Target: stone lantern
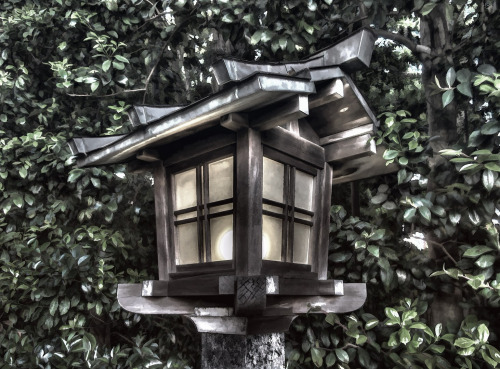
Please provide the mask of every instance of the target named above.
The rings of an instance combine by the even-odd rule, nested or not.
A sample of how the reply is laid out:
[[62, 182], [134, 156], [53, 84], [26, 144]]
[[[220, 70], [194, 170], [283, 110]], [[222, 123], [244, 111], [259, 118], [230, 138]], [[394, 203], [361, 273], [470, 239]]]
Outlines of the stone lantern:
[[129, 162], [130, 168], [152, 171], [154, 181], [159, 279], [145, 281], [141, 284], [122, 284], [118, 286], [118, 301], [123, 308], [134, 313], [184, 315], [193, 321], [199, 332], [245, 335], [285, 332], [296, 314], [310, 312], [347, 312], [360, 308], [366, 299], [366, 285], [327, 279], [330, 203], [333, 181], [350, 180], [373, 174], [359, 168], [380, 160], [371, 137], [378, 122], [348, 74], [369, 64], [376, 36], [368, 29], [362, 30], [300, 62], [266, 64], [229, 59], [220, 60], [212, 67], [219, 91], [187, 106], [134, 106], [128, 113], [135, 130], [122, 136], [72, 139], [70, 145], [80, 167]]

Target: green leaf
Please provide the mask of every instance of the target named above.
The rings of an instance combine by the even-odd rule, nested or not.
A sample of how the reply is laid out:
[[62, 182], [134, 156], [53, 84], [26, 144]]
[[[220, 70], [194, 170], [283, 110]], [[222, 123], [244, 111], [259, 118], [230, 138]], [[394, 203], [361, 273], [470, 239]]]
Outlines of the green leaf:
[[479, 164], [466, 164], [460, 168], [459, 172], [463, 172], [475, 170], [475, 169], [479, 168]]
[[243, 20], [251, 25], [255, 25], [255, 18], [254, 14], [245, 14], [247, 15], [243, 16]]
[[366, 242], [362, 240], [357, 240], [355, 243], [355, 249], [364, 248], [366, 248]]
[[421, 323], [414, 323], [409, 326], [410, 329], [414, 329], [425, 330], [427, 328], [428, 328], [425, 324]]
[[435, 335], [437, 339], [441, 334], [442, 330], [442, 323], [438, 323], [435, 327]]
[[341, 362], [348, 363], [349, 361], [349, 357], [346, 351], [342, 349], [335, 349], [335, 353], [337, 357]]
[[456, 77], [456, 73], [453, 67], [452, 67], [448, 69], [446, 76], [446, 81], [449, 87], [453, 86], [454, 82], [455, 84]]
[[84, 255], [79, 258], [77, 263], [78, 265], [79, 266], [87, 262], [90, 257], [90, 255]]
[[231, 14], [227, 13], [221, 18], [222, 22], [229, 23], [233, 23], [235, 19]]
[[472, 279], [467, 281], [467, 284], [471, 286], [474, 290], [477, 290], [483, 284], [483, 280], [482, 282], [481, 278], [476, 277]]
[[404, 220], [408, 222], [411, 222], [416, 214], [416, 209], [414, 208], [409, 208], [411, 209], [407, 209], [404, 214]]
[[454, 345], [461, 348], [468, 348], [474, 345], [474, 340], [465, 337], [461, 337], [456, 340], [455, 339]]
[[411, 339], [411, 337], [409, 331], [405, 328], [401, 328], [399, 331], [400, 342], [404, 344], [405, 345], [409, 343]]
[[485, 246], [475, 246], [469, 249], [464, 252], [463, 257], [475, 258], [485, 253], [489, 252], [494, 251], [492, 248]]
[[400, 184], [405, 183], [407, 176], [407, 171], [405, 169], [401, 169], [400, 171], [399, 169], [397, 176], [398, 180], [398, 184]]
[[360, 347], [360, 348], [357, 349], [358, 357], [360, 363], [362, 367], [367, 368], [371, 367], [370, 366], [370, 356], [368, 352], [364, 349]]
[[426, 15], [428, 15], [434, 8], [437, 4], [435, 3], [426, 3], [422, 8], [421, 10], [421, 14], [425, 16]]
[[482, 255], [475, 263], [478, 267], [483, 268], [487, 268], [493, 265], [496, 259], [494, 255]]
[[317, 348], [313, 347], [311, 349], [311, 357], [316, 367], [320, 367], [324, 364], [323, 363], [322, 351]]
[[109, 60], [107, 60], [103, 62], [102, 66], [102, 70], [105, 72], [107, 72], [109, 69], [111, 65], [111, 61]]
[[55, 312], [56, 313], [58, 306], [58, 300], [56, 296], [51, 302], [49, 307], [49, 311], [50, 315], [54, 316]]
[[61, 315], [65, 315], [69, 310], [71, 303], [70, 305], [70, 300], [66, 297], [64, 297], [62, 301], [59, 304], [59, 311]]
[[473, 354], [475, 350], [475, 347], [473, 346], [470, 347], [457, 350], [458, 354], [464, 356], [469, 356]]
[[97, 81], [93, 83], [90, 86], [92, 92], [94, 92], [99, 87], [100, 83], [101, 82]]
[[21, 178], [26, 178], [27, 176], [27, 171], [25, 167], [21, 167], [19, 170], [19, 174]]
[[375, 327], [379, 324], [379, 320], [377, 319], [370, 319], [372, 320], [368, 320], [365, 325], [365, 330], [369, 330], [374, 328]]
[[120, 70], [124, 70], [125, 66], [124, 63], [123, 63], [119, 61], [113, 61], [112, 64], [115, 69]]
[[372, 203], [377, 205], [383, 203], [387, 198], [387, 194], [383, 193], [380, 193], [373, 197], [372, 197], [371, 201]]
[[485, 169], [487, 170], [483, 170], [483, 172], [482, 179], [484, 188], [489, 192], [492, 190], [496, 180], [498, 178], [498, 174], [489, 169]]
[[398, 313], [395, 309], [390, 307], [386, 307], [384, 311], [386, 316], [390, 319], [396, 320], [399, 322], [400, 322], [400, 318]]
[[383, 155], [383, 157], [385, 160], [389, 160], [393, 159], [397, 157], [399, 153], [399, 151], [393, 150], [386, 150]]
[[429, 221], [431, 220], [431, 211], [426, 206], [422, 206], [418, 208], [418, 210], [421, 216], [425, 219]]
[[374, 256], [378, 258], [380, 255], [380, 248], [377, 246], [368, 246], [367, 249], [368, 252]]
[[365, 344], [367, 340], [367, 336], [363, 335], [359, 335], [356, 339], [356, 345], [364, 345], [364, 342]]
[[493, 66], [489, 64], [482, 64], [477, 68], [478, 72], [485, 75], [492, 76], [496, 73], [496, 68]]
[[445, 107], [453, 101], [454, 97], [454, 91], [453, 89], [449, 89], [444, 92], [442, 96], [442, 100], [443, 108]]
[[334, 353], [332, 352], [331, 352], [326, 356], [325, 360], [325, 363], [327, 367], [332, 367], [334, 365], [336, 361], [336, 357]]
[[12, 200], [15, 206], [19, 207], [17, 208], [22, 208], [24, 204], [24, 201], [22, 195], [18, 193], [14, 193], [13, 195], [12, 193]]
[[257, 30], [252, 36], [250, 42], [253, 45], [257, 44], [261, 39], [263, 31], [261, 30]]
[[471, 98], [473, 97], [471, 87], [470, 82], [462, 82], [464, 83], [460, 83], [457, 87], [457, 90], [462, 94], [466, 96]]
[[478, 331], [479, 339], [481, 342], [482, 343], [487, 343], [489, 336], [489, 331], [486, 325], [484, 324], [480, 324], [477, 329]]
[[408, 163], [408, 159], [405, 157], [400, 157], [398, 160], [399, 164], [404, 165], [402, 166], [406, 166]]
[[494, 360], [498, 363], [500, 363], [500, 351], [494, 347], [490, 345], [486, 345], [487, 350], [488, 348], [489, 353]]
[[380, 229], [376, 230], [372, 235], [371, 233], [370, 240], [375, 241], [380, 240], [384, 237], [386, 230], [384, 229]]
[[497, 362], [487, 355], [486, 351], [485, 350], [481, 350], [481, 355], [484, 360], [494, 368], [496, 368], [498, 367]]
[[123, 56], [121, 55], [114, 55], [114, 58], [120, 62], [125, 63], [129, 63], [129, 60]]
[[460, 69], [456, 74], [456, 77], [459, 82], [464, 83], [470, 83], [472, 76], [472, 75], [469, 69], [465, 68], [464, 69]]
[[489, 162], [484, 164], [485, 168], [486, 168], [492, 171], [499, 172], [500, 172], [500, 165], [496, 164], [498, 163], [491, 162]]
[[482, 126], [480, 132], [484, 135], [493, 135], [497, 134], [500, 130], [500, 123], [494, 120], [492, 121], [491, 121]]

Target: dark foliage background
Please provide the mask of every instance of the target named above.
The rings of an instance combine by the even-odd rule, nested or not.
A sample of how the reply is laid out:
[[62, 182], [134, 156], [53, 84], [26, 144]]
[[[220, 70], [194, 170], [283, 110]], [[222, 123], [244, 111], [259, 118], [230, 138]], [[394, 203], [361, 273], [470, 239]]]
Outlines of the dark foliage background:
[[385, 158], [400, 165], [398, 173], [361, 182], [361, 216], [352, 216], [349, 203], [343, 203], [350, 186], [335, 186], [331, 228], [330, 277], [368, 284], [369, 298], [363, 309], [346, 315], [307, 315], [296, 320], [286, 340], [289, 368], [329, 367], [476, 368], [500, 366], [498, 313], [500, 284], [498, 227], [500, 182], [499, 137], [500, 76], [498, 72], [499, 18], [495, 0], [424, 1], [258, 0], [254, 1], [188, 0], [150, 2], [141, 0], [5, 0], [0, 6], [0, 368], [183, 368], [196, 366], [199, 342], [190, 325], [180, 318], [139, 316], [122, 311], [116, 303], [116, 283], [153, 279], [156, 271], [153, 201], [149, 176], [126, 174], [124, 166], [77, 169], [65, 143], [72, 137], [114, 134], [129, 131], [125, 110], [133, 103], [175, 104], [192, 102], [211, 92], [209, 66], [222, 54], [249, 59], [288, 60], [301, 58], [362, 26], [371, 26], [380, 35], [370, 68], [353, 76], [382, 122], [376, 144], [386, 144]]

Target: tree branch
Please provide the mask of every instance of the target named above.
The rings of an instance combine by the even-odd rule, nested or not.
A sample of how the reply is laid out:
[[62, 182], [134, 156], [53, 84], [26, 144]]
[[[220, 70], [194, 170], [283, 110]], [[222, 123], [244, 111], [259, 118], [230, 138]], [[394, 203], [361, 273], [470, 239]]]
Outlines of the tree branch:
[[94, 98], [111, 97], [124, 94], [141, 92], [145, 90], [145, 87], [140, 89], [126, 90], [120, 91], [113, 93], [104, 95], [100, 95], [80, 94], [73, 94], [69, 93], [66, 95], [73, 97], [90, 97]]
[[379, 29], [374, 29], [375, 34], [380, 37], [391, 40], [402, 45], [406, 46], [418, 59], [422, 61], [422, 57], [421, 54], [425, 54], [430, 55], [432, 54], [432, 50], [428, 47], [415, 43], [406, 37], [399, 34], [393, 33], [385, 30]]

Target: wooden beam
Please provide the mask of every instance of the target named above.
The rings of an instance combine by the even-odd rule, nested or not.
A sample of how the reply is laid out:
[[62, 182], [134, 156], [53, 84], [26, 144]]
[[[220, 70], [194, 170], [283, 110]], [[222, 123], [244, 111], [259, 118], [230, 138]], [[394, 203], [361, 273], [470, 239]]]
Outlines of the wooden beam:
[[306, 116], [309, 114], [308, 95], [298, 95], [277, 104], [274, 106], [268, 106], [250, 114], [249, 119], [249, 125], [254, 129], [262, 131], [270, 129], [287, 123], [293, 120], [297, 120]]
[[350, 138], [339, 142], [330, 144], [325, 146], [325, 157], [327, 162], [343, 162], [360, 157], [372, 155], [376, 153], [376, 146], [374, 140], [371, 140], [371, 134], [365, 134], [355, 137]]
[[398, 165], [394, 163], [387, 165], [387, 161], [383, 158], [383, 154], [386, 148], [382, 146], [377, 146], [377, 154], [367, 157], [363, 157], [340, 163], [340, 165], [336, 165], [332, 173], [334, 185], [377, 176], [397, 172], [399, 169]]
[[263, 153], [260, 133], [252, 129], [241, 130], [237, 134], [236, 171], [235, 237], [235, 252], [234, 256], [235, 272], [236, 276], [251, 276], [261, 274], [262, 258], [262, 203]]
[[266, 311], [272, 312], [272, 308], [285, 308], [290, 310], [293, 314], [316, 313], [344, 313], [353, 311], [358, 309], [363, 305], [366, 300], [367, 295], [366, 290], [366, 284], [362, 283], [344, 283], [344, 296], [334, 296], [330, 297], [320, 296], [267, 296], [267, 306]]
[[[291, 296], [267, 295], [266, 309], [262, 312], [262, 316], [278, 316], [311, 313], [343, 313], [352, 311], [361, 307], [366, 299], [366, 284], [362, 283], [344, 283], [344, 296]], [[231, 298], [221, 296], [200, 298], [186, 297], [182, 298], [172, 297], [142, 297], [142, 284], [119, 284], [117, 294], [118, 301], [121, 307], [130, 312], [144, 314], [195, 315], [198, 308], [232, 308], [233, 302]]]
[[327, 163], [325, 163], [323, 172], [321, 188], [322, 188], [321, 200], [317, 210], [319, 223], [316, 261], [316, 270], [314, 270], [318, 275], [318, 279], [323, 280], [327, 280], [328, 262], [328, 258], [330, 223], [330, 213], [332, 189], [332, 167]]
[[309, 110], [317, 107], [331, 102], [340, 99], [344, 97], [344, 89], [343, 82], [341, 78], [337, 78], [328, 83], [320, 89], [314, 94], [309, 95]]
[[323, 168], [325, 161], [325, 152], [323, 148], [306, 139], [299, 137], [280, 127], [275, 128], [264, 132], [262, 132], [262, 141], [265, 145], [299, 159], [320, 169]]
[[221, 117], [221, 124], [223, 127], [236, 132], [242, 129], [247, 128], [249, 127], [248, 118], [247, 114], [231, 113]]
[[147, 280], [142, 282], [142, 291], [141, 293], [142, 297], [164, 296], [168, 296], [168, 287], [169, 281], [163, 280]]
[[329, 144], [338, 142], [361, 135], [370, 133], [370, 134], [374, 133], [374, 128], [375, 128], [373, 124], [365, 124], [358, 127], [354, 128], [321, 138], [320, 141], [320, 146], [324, 146]]
[[168, 214], [167, 191], [167, 181], [165, 168], [160, 162], [153, 171], [154, 181], [155, 213], [156, 215], [156, 226], [157, 248], [158, 260], [159, 280], [169, 280], [169, 273], [173, 271], [172, 266], [174, 256], [171, 252], [172, 248], [169, 245], [169, 235], [168, 218], [171, 214]]
[[143, 150], [138, 154], [136, 156], [137, 159], [142, 161], [149, 162], [156, 162], [161, 160], [159, 154], [156, 150], [152, 150], [151, 149], [147, 150]]

